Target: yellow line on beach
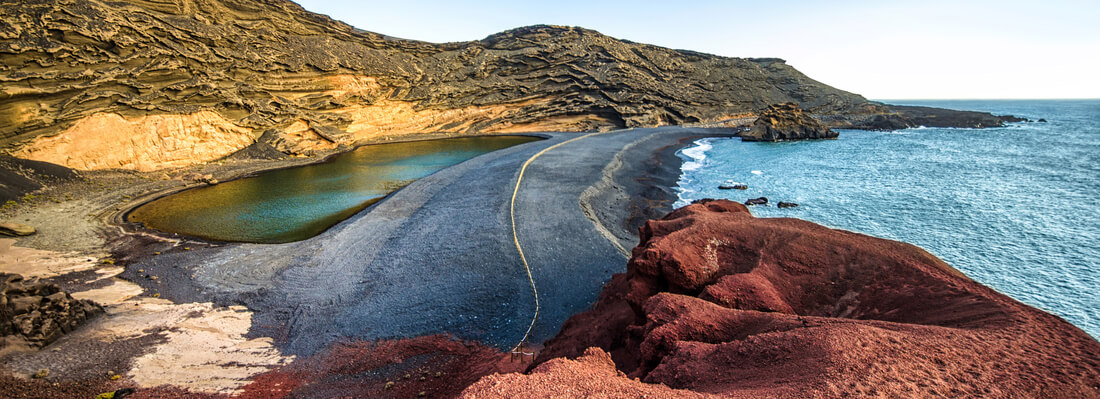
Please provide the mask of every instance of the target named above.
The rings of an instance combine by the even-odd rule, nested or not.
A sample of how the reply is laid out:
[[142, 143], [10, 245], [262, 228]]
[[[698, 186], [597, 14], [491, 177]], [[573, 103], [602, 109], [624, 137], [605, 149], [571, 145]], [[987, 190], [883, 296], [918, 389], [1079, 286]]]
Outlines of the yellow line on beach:
[[532, 320], [527, 330], [522, 339], [512, 350], [513, 353], [517, 352], [526, 343], [533, 328], [539, 317], [540, 311], [539, 297], [536, 285], [529, 265], [518, 238], [515, 219], [515, 203], [519, 188], [527, 168], [534, 160], [547, 152], [560, 146], [598, 134], [611, 133], [609, 132], [595, 132], [567, 140], [548, 147], [535, 154], [524, 162], [520, 170], [511, 199], [510, 210], [510, 214], [514, 243], [519, 254], [527, 275], [533, 293], [535, 305], [535, 312]]

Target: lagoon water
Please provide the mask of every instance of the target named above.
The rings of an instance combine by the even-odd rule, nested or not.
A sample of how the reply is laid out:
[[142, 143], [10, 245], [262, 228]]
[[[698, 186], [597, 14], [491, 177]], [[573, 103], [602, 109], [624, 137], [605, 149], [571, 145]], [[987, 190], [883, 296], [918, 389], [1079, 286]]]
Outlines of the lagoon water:
[[[1059, 315], [1095, 337], [1100, 337], [1100, 100], [990, 101], [884, 101], [888, 103], [986, 111], [1049, 121], [1014, 124], [1005, 128], [971, 129], [916, 128], [892, 132], [842, 131], [838, 140], [769, 143], [751, 143], [733, 139], [704, 139], [680, 152], [685, 161], [679, 185], [680, 205], [699, 198], [726, 198], [738, 201], [764, 196], [774, 203], [780, 201], [800, 203], [798, 208], [751, 207], [757, 217], [797, 217], [832, 227], [903, 241], [923, 247], [974, 279], [1023, 302]], [[717, 185], [725, 183], [748, 184], [749, 190], [718, 190]]]
[[485, 136], [370, 145], [333, 157], [328, 162], [266, 172], [252, 177], [189, 190], [157, 199], [134, 210], [127, 217], [128, 221], [142, 223], [147, 227], [167, 232], [221, 241], [278, 243], [302, 240], [316, 235], [415, 180], [484, 153], [541, 139], [527, 136]]

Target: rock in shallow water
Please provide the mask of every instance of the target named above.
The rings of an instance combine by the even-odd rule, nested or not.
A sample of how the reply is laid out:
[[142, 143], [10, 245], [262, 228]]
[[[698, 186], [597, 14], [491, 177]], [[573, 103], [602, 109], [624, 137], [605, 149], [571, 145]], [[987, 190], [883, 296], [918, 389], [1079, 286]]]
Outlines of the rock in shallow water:
[[755, 198], [746, 200], [744, 204], [747, 205], [767, 205], [769, 200], [765, 197], [758, 197], [760, 198]]

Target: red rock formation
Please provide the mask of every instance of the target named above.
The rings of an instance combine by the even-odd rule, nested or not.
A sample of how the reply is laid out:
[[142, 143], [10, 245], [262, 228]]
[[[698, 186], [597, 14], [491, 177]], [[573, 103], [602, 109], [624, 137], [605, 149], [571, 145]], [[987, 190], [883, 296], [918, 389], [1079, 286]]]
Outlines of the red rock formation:
[[601, 391], [612, 397], [697, 397], [699, 393], [730, 397], [797, 397], [870, 396], [903, 397], [1100, 397], [1100, 343], [1059, 318], [1020, 303], [975, 282], [923, 250], [912, 245], [829, 228], [796, 219], [755, 219], [743, 205], [723, 200], [702, 202], [676, 210], [661, 220], [647, 222], [626, 273], [614, 276], [593, 309], [570, 318], [558, 336], [547, 343], [531, 373], [489, 376], [463, 391], [466, 397], [551, 397], [571, 389], [582, 394]]

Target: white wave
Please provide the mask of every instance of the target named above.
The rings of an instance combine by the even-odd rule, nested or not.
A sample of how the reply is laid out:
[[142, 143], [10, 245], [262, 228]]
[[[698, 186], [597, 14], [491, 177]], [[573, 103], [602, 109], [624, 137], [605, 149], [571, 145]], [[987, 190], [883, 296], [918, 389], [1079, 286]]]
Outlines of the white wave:
[[701, 168], [705, 165], [706, 156], [706, 152], [714, 148], [713, 147], [708, 139], [701, 139], [694, 142], [695, 146], [682, 149], [678, 152], [681, 156], [687, 158], [683, 164], [681, 169], [685, 172], [697, 170]]
[[763, 172], [759, 170], [754, 170], [750, 172], [755, 175], [761, 175], [765, 172]]
[[681, 167], [681, 174], [674, 189], [677, 195], [678, 200], [672, 205], [675, 209], [686, 205], [690, 203], [692, 194], [697, 191], [686, 188], [695, 181], [687, 175], [691, 172], [703, 168], [706, 164], [706, 152], [714, 148], [711, 143], [714, 138], [703, 138], [693, 142], [694, 146], [689, 147], [679, 150], [677, 153], [684, 161]]

